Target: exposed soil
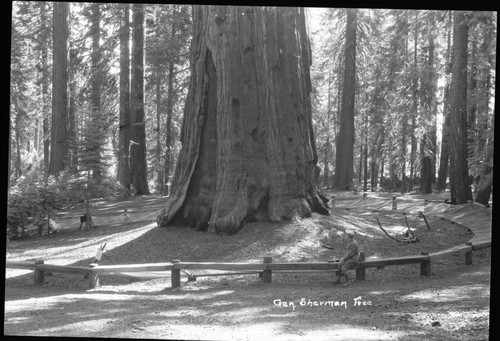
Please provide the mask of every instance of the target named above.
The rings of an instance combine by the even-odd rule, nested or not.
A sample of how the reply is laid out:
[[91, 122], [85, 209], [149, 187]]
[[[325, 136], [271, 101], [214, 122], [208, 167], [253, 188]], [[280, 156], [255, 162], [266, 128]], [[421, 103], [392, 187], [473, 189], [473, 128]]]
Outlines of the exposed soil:
[[[262, 283], [257, 274], [219, 277], [201, 277], [189, 283], [184, 276], [181, 288], [171, 289], [170, 278], [143, 279], [103, 276], [99, 288], [88, 290], [88, 281], [80, 275], [56, 273], [45, 276], [45, 284], [34, 288], [32, 271], [6, 269], [4, 335], [69, 336], [163, 339], [247, 340], [487, 340], [489, 327], [490, 279], [490, 248], [474, 252], [472, 266], [464, 266], [464, 254], [455, 254], [434, 263], [431, 277], [420, 277], [420, 265], [391, 266], [381, 269], [367, 269], [365, 281], [358, 281], [346, 287], [333, 285], [333, 273], [296, 274], [290, 273], [273, 273], [273, 283]], [[103, 264], [128, 264], [172, 261], [261, 262], [263, 256], [272, 256], [274, 261], [324, 261], [343, 255], [345, 241], [341, 233], [347, 228], [357, 231], [359, 244], [368, 258], [418, 254], [422, 251], [431, 252], [464, 243], [473, 237], [468, 228], [429, 216], [431, 231], [417, 215], [408, 216], [409, 227], [420, 238], [418, 243], [401, 244], [387, 237], [377, 226], [374, 213], [334, 210], [329, 217], [313, 214], [312, 218], [279, 224], [249, 223], [235, 236], [220, 236], [177, 227], [157, 228], [156, 224], [138, 223], [119, 226], [102, 226], [92, 231], [63, 230], [55, 234], [22, 241], [10, 241], [7, 245], [7, 260], [18, 261], [41, 259], [50, 264], [89, 265], [101, 243], [107, 243]], [[404, 215], [378, 213], [382, 225], [392, 236], [400, 236], [407, 228]], [[333, 251], [321, 247], [322, 243], [333, 246]], [[364, 303], [354, 306], [355, 301]]]

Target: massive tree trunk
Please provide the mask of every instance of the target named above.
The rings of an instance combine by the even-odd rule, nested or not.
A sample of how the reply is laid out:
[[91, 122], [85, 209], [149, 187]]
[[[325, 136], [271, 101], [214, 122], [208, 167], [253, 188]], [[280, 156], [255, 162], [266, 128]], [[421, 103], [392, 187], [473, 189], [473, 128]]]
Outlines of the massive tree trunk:
[[52, 105], [52, 126], [49, 174], [56, 175], [68, 165], [68, 152], [67, 115], [69, 107], [68, 104], [68, 69], [69, 53], [68, 49], [69, 27], [68, 23], [69, 15], [69, 3], [63, 2], [55, 2], [53, 12], [53, 67], [52, 80], [53, 84]]
[[129, 164], [129, 151], [131, 126], [130, 99], [130, 72], [129, 41], [130, 37], [129, 16], [129, 4], [122, 4], [122, 12], [120, 32], [120, 107], [119, 130], [119, 161], [117, 178], [124, 187], [126, 192], [125, 196], [128, 197], [131, 183]]
[[136, 195], [145, 195], [149, 194], [149, 190], [147, 178], [146, 144], [145, 127], [144, 98], [144, 9], [143, 4], [133, 4], [133, 11], [132, 54], [132, 62], [131, 97], [132, 123], [131, 139], [137, 144], [132, 148], [130, 157], [131, 163], [132, 182], [136, 191]]
[[468, 178], [467, 137], [467, 56], [468, 34], [468, 26], [465, 12], [460, 11], [455, 14], [454, 23], [452, 78], [451, 90], [450, 137], [450, 172], [451, 204], [465, 204], [471, 197], [470, 186]]
[[327, 215], [326, 201], [315, 182], [317, 156], [312, 127], [310, 95], [311, 88], [309, 68], [311, 58], [303, 8], [287, 8], [217, 6], [195, 6], [194, 11], [194, 35], [191, 50], [191, 80], [185, 108], [181, 138], [182, 146], [172, 184], [172, 192], [158, 220], [158, 226], [180, 223], [202, 230], [225, 234], [236, 233], [246, 221], [254, 219], [268, 219], [274, 222], [300, 217], [310, 216], [313, 210]]
[[339, 134], [336, 143], [335, 183], [334, 188], [344, 189], [352, 184], [353, 178], [354, 146], [355, 135], [354, 126], [355, 82], [356, 76], [356, 41], [357, 19], [357, 9], [347, 9], [346, 35], [344, 55], [344, 60], [345, 66], [344, 70], [341, 111], [340, 119]]

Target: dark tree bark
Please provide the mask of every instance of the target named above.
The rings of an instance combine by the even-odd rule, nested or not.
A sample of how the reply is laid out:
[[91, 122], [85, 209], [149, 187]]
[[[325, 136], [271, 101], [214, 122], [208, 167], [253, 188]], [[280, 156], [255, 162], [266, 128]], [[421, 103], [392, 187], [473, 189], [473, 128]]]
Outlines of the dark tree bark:
[[485, 155], [479, 180], [479, 184], [476, 196], [475, 201], [484, 205], [488, 205], [489, 199], [492, 191], [493, 181], [493, 165], [494, 143], [494, 125], [495, 111], [493, 111], [492, 123], [490, 129], [488, 141], [485, 152]]
[[432, 193], [432, 158], [429, 156], [424, 156], [422, 160], [421, 177], [420, 185], [421, 193], [424, 194], [428, 194]]
[[133, 4], [133, 11], [132, 51], [132, 60], [131, 97], [132, 125], [131, 138], [137, 145], [131, 149], [131, 165], [132, 181], [133, 185], [136, 190], [136, 195], [145, 195], [150, 194], [148, 185], [147, 176], [146, 146], [145, 127], [144, 98], [144, 9], [143, 4]]
[[371, 191], [374, 192], [375, 192], [377, 187], [378, 171], [378, 166], [376, 162], [375, 161], [371, 161], [370, 164], [370, 169]]
[[69, 53], [68, 49], [69, 27], [68, 23], [69, 15], [69, 3], [65, 2], [55, 2], [53, 6], [53, 64], [52, 81], [53, 85], [52, 98], [52, 125], [51, 144], [49, 174], [55, 175], [66, 168], [68, 161], [68, 148], [67, 115], [69, 107], [68, 102], [68, 69]]
[[181, 136], [182, 147], [173, 179], [171, 195], [158, 219], [159, 227], [175, 223], [186, 224], [198, 229], [225, 234], [236, 233], [247, 220], [268, 219], [274, 222], [300, 217], [310, 216], [313, 210], [327, 215], [326, 201], [315, 181], [317, 154], [313, 135], [310, 96], [311, 86], [309, 69], [311, 59], [303, 9], [278, 7], [195, 6], [194, 11], [194, 34], [191, 50], [191, 80], [185, 108]]
[[119, 181], [125, 188], [125, 196], [128, 197], [131, 183], [129, 164], [129, 153], [131, 126], [130, 97], [130, 51], [129, 47], [130, 31], [129, 22], [130, 24], [129, 4], [121, 4], [122, 8], [120, 34], [120, 98], [119, 141], [119, 161], [117, 177]]
[[455, 13], [454, 20], [453, 55], [451, 92], [450, 135], [450, 172], [451, 204], [465, 204], [471, 197], [470, 186], [468, 176], [467, 139], [467, 59], [468, 29], [467, 16], [465, 12], [459, 11]]
[[342, 97], [339, 132], [336, 142], [335, 182], [334, 187], [340, 189], [344, 189], [351, 184], [353, 180], [354, 144], [355, 137], [354, 122], [355, 87], [356, 71], [356, 41], [357, 19], [357, 9], [347, 9], [346, 35], [344, 55], [344, 60], [345, 66], [344, 71]]

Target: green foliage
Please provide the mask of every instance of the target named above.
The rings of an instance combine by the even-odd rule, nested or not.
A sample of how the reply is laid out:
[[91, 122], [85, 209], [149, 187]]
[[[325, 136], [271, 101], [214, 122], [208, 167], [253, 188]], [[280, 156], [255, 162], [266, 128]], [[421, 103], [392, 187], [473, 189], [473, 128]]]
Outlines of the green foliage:
[[7, 228], [8, 236], [12, 238], [23, 237], [27, 234], [31, 234], [35, 230], [40, 236], [45, 228], [47, 233], [51, 232], [55, 226], [50, 214], [52, 210], [59, 208], [68, 203], [68, 195], [65, 184], [66, 173], [59, 177], [51, 176], [45, 180], [37, 175], [38, 171], [36, 169], [22, 176], [17, 180], [16, 184], [9, 189], [8, 197], [7, 216]]

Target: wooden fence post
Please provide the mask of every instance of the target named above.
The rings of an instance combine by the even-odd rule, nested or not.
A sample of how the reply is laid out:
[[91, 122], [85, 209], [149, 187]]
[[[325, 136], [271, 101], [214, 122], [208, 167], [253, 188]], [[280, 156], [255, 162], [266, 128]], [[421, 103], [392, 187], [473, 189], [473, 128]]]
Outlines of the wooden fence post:
[[[421, 276], [431, 276], [432, 272], [431, 262], [429, 258], [427, 261], [421, 262]], [[428, 255], [428, 252], [421, 252], [421, 255]]]
[[[466, 252], [465, 255], [465, 265], [471, 265], [473, 264], [472, 255], [472, 249], [471, 247], [471, 251]], [[466, 242], [466, 245], [471, 246], [472, 246], [472, 243], [470, 242]]]
[[[43, 285], [44, 281], [44, 270], [34, 269], [34, 284], [35, 286], [39, 285]], [[44, 261], [39, 259], [36, 259], [34, 263], [35, 265], [44, 264]]]
[[177, 288], [181, 286], [181, 280], [180, 269], [176, 269], [175, 266], [175, 264], [180, 263], [180, 260], [178, 259], [174, 259], [173, 261], [172, 259], [173, 267], [171, 271], [171, 287], [173, 288]]
[[[271, 283], [272, 281], [272, 271], [268, 269], [264, 269], [262, 277], [262, 281], [266, 283]], [[268, 263], [272, 263], [272, 257], [264, 257], [263, 259], [263, 263], [268, 264]]]
[[[91, 271], [89, 273], [89, 287], [90, 289], [94, 289], [99, 286], [99, 275], [97, 272]], [[91, 270], [94, 268], [98, 266], [98, 264], [96, 263], [92, 263], [88, 265]]]
[[359, 266], [356, 270], [356, 280], [365, 280], [365, 269], [364, 265], [365, 257], [364, 252], [360, 252], [358, 258]]
[[393, 196], [392, 199], [392, 210], [397, 210], [397, 207], [396, 196]]

